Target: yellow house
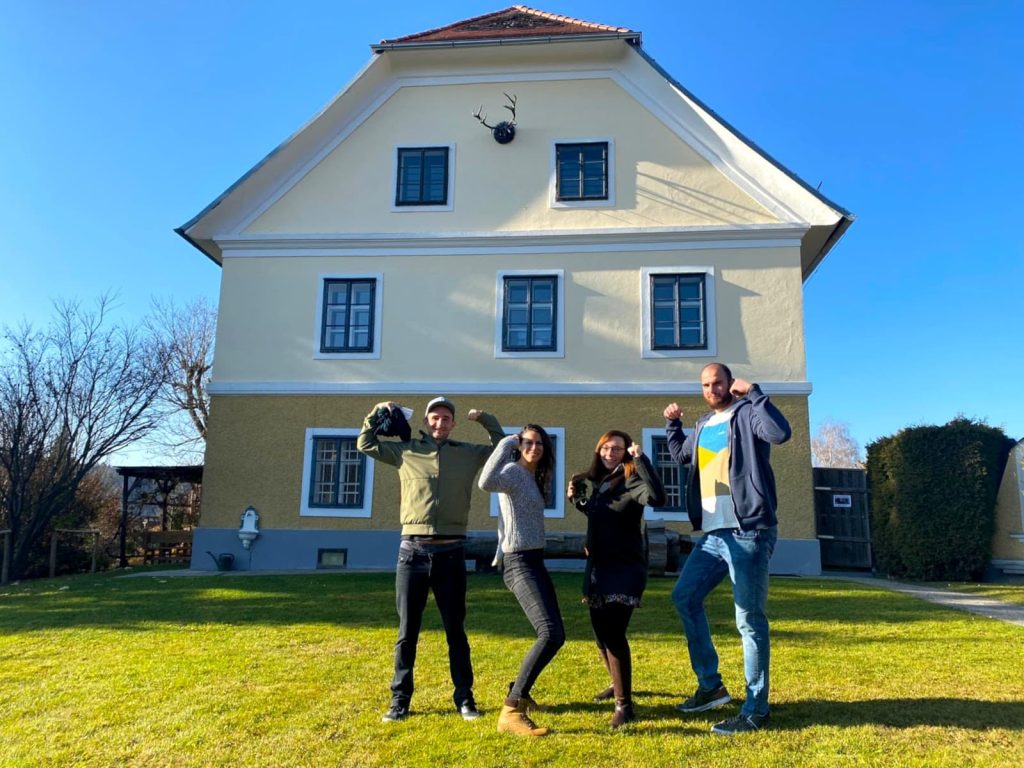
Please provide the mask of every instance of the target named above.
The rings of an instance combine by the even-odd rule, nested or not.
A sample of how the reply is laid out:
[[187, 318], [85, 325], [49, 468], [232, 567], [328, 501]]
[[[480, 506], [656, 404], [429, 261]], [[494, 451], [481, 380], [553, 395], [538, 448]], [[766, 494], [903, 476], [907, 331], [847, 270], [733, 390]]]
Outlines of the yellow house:
[[1010, 449], [997, 497], [996, 508], [996, 523], [992, 546], [992, 568], [1005, 574], [1024, 575], [1024, 440], [1020, 440]]
[[[817, 574], [821, 565], [813, 512], [802, 301], [802, 285], [852, 222], [852, 216], [787, 171], [664, 72], [641, 47], [641, 33], [516, 7], [372, 46], [372, 59], [330, 104], [178, 232], [223, 268], [201, 524], [195, 535], [196, 567], [214, 567], [206, 552], [234, 552], [241, 568], [392, 567], [398, 536], [398, 482], [389, 467], [375, 467], [353, 448], [363, 417], [379, 401], [392, 399], [415, 409], [414, 430], [429, 399], [442, 393], [455, 401], [460, 413], [454, 438], [483, 443], [486, 433], [463, 415], [472, 407], [490, 411], [509, 429], [539, 421], [557, 438], [559, 492], [570, 473], [586, 468], [600, 433], [617, 427], [643, 443], [671, 487], [672, 506], [649, 513], [685, 535], [691, 532], [679, 490], [680, 471], [665, 459], [662, 410], [677, 400], [691, 425], [704, 410], [698, 371], [710, 361], [728, 362], [737, 376], [757, 382], [790, 419], [795, 437], [772, 454], [780, 491], [780, 541], [772, 564], [775, 572]], [[549, 508], [548, 532], [583, 530], [584, 521], [558, 494]], [[494, 532], [496, 506], [477, 490], [469, 530]], [[254, 507], [258, 534], [245, 554], [238, 537], [241, 514]]]

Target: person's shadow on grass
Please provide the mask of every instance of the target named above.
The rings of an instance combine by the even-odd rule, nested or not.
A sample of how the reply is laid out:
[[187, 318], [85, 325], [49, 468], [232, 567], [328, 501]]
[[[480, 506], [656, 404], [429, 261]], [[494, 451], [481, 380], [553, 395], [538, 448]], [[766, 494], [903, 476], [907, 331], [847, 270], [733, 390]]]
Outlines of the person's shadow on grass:
[[[770, 730], [796, 731], [818, 726], [846, 727], [881, 726], [892, 728], [913, 728], [926, 726], [984, 730], [998, 727], [1024, 732], [1024, 701], [984, 701], [962, 698], [907, 698], [903, 699], [877, 699], [857, 701], [834, 701], [815, 699], [775, 704], [771, 708]], [[738, 703], [717, 710], [691, 715], [679, 714], [673, 705], [641, 707], [640, 718], [695, 725], [702, 731], [714, 723], [739, 713]]]

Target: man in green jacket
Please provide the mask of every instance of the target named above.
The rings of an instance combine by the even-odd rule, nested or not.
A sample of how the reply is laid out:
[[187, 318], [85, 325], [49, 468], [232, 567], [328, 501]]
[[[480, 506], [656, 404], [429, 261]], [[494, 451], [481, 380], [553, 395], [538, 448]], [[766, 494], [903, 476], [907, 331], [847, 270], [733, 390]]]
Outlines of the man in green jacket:
[[365, 419], [357, 443], [358, 450], [375, 460], [397, 467], [401, 488], [401, 539], [396, 570], [396, 601], [400, 624], [395, 650], [390, 707], [381, 720], [395, 723], [408, 717], [413, 688], [413, 672], [420, 629], [429, 591], [433, 591], [446, 633], [455, 707], [466, 721], [480, 717], [472, 694], [473, 676], [469, 645], [464, 626], [466, 610], [466, 574], [464, 549], [472, 491], [476, 475], [505, 434], [495, 416], [473, 409], [467, 417], [485, 427], [490, 435], [490, 445], [470, 444], [448, 439], [455, 426], [455, 405], [445, 397], [436, 397], [427, 404], [420, 438], [403, 441], [380, 441], [376, 429], [381, 415], [399, 407], [395, 402], [379, 402]]

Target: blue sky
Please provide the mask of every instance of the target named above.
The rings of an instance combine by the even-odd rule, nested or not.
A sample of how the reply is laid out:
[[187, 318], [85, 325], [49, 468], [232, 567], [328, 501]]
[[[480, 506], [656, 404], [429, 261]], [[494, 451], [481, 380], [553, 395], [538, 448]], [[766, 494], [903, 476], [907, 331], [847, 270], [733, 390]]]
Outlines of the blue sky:
[[[812, 430], [825, 419], [847, 422], [862, 445], [912, 424], [943, 423], [962, 412], [1024, 438], [1023, 255], [1019, 230], [1024, 126], [1024, 2], [852, 1], [710, 3], [552, 0], [535, 8], [643, 31], [645, 50], [686, 87], [778, 161], [858, 217], [857, 221], [804, 287]], [[220, 269], [173, 232], [330, 101], [370, 58], [369, 44], [507, 7], [502, 2], [374, 3], [304, 0], [284, 2], [0, 0], [0, 232], [0, 324], [45, 323], [53, 299], [118, 291], [121, 316], [130, 320], [146, 314], [152, 296], [217, 298]]]

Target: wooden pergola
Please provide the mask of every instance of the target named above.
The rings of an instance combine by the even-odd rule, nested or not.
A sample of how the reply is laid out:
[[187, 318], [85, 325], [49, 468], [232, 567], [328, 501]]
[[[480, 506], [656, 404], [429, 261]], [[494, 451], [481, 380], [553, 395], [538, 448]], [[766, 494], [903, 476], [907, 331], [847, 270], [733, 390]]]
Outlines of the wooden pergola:
[[188, 483], [201, 486], [203, 475], [203, 465], [180, 465], [178, 466], [129, 466], [116, 468], [117, 473], [122, 476], [123, 482], [121, 516], [119, 530], [119, 566], [124, 567], [128, 566], [126, 546], [129, 498], [142, 480], [155, 480], [166, 496], [179, 484]]

